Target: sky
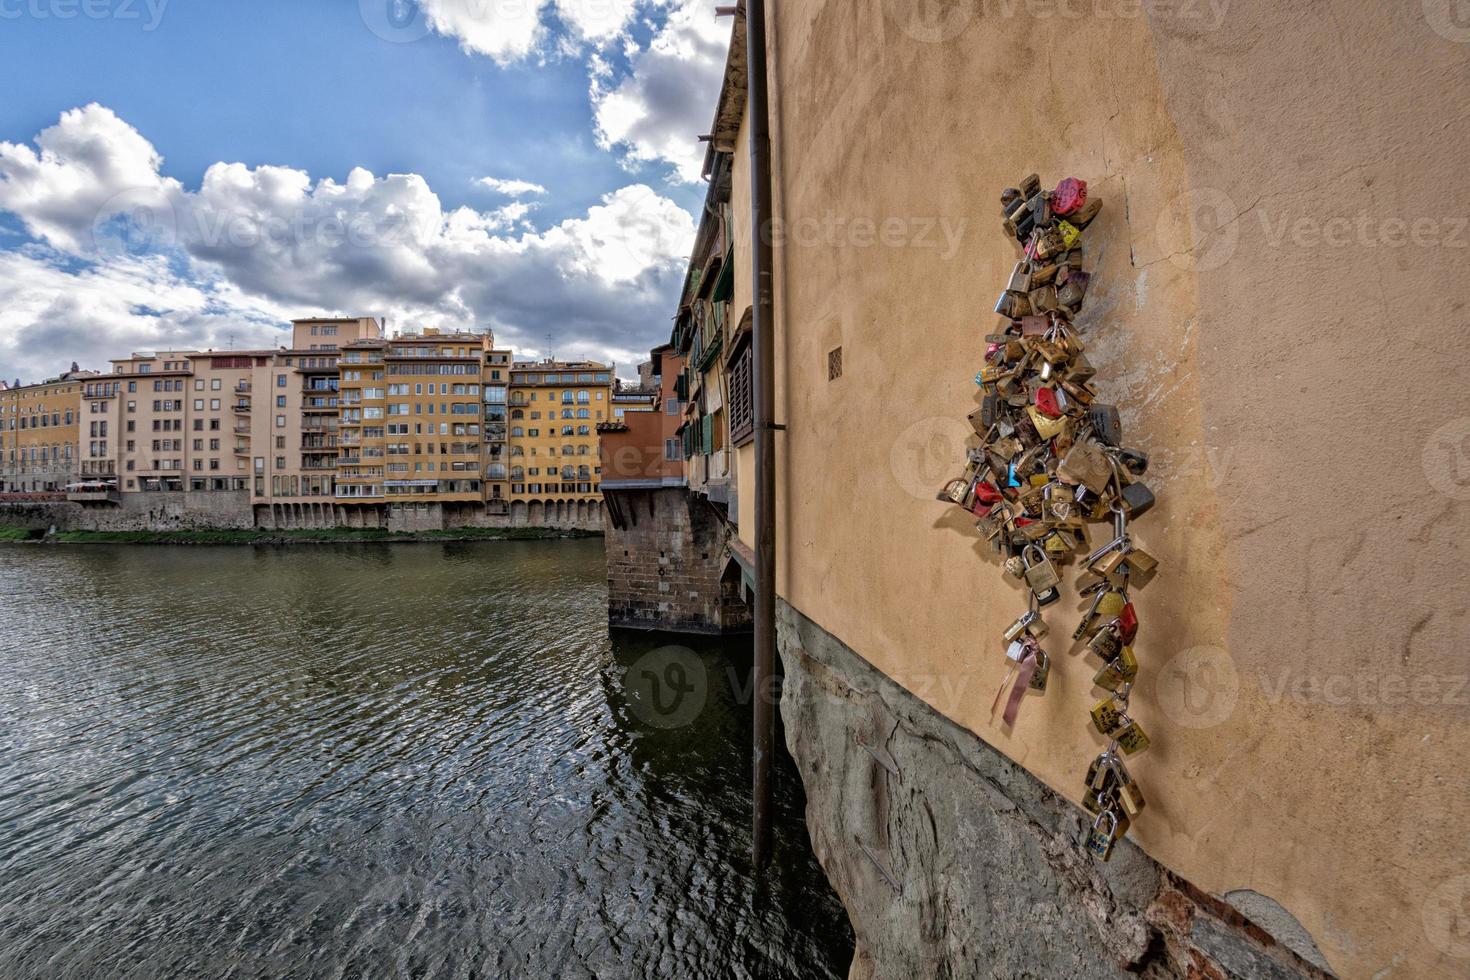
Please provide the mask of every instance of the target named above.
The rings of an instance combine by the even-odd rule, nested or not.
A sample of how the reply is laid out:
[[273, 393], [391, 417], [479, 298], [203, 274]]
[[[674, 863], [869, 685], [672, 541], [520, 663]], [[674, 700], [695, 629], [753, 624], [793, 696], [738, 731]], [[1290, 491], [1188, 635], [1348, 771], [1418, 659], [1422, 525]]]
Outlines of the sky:
[[105, 369], [107, 359], [140, 350], [275, 347], [288, 342], [291, 317], [379, 315], [394, 330], [430, 327], [493, 330], [499, 343], [527, 356], [590, 357], [618, 363], [624, 376], [667, 336], [705, 188], [699, 172], [720, 83], [731, 22], [716, 18], [711, 0], [0, 0], [0, 378], [30, 383], [71, 367]]

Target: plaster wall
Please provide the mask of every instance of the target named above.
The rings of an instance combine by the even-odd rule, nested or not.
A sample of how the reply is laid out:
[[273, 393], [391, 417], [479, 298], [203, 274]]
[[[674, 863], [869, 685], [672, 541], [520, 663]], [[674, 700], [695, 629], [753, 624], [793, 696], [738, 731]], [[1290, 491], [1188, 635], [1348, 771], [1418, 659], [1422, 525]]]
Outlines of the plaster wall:
[[[1067, 642], [1081, 606], [1074, 598], [1050, 607], [1051, 690], [1026, 702], [1014, 732], [992, 724], [987, 706], [1006, 669], [998, 634], [1026, 605], [962, 514], [932, 496], [961, 466], [990, 309], [1018, 252], [999, 227], [998, 192], [1027, 174], [1084, 177], [1106, 208], [1087, 234], [1094, 280], [1081, 320], [1104, 397], [1122, 410], [1126, 442], [1149, 452], [1158, 506], [1135, 526], [1137, 539], [1163, 562], [1155, 582], [1138, 593], [1142, 671], [1133, 706], [1155, 744], [1129, 763], [1150, 801], [1132, 836], [1150, 856], [1210, 893], [1265, 895], [1297, 917], [1334, 970], [1345, 976], [1452, 976], [1470, 971], [1465, 754], [1470, 713], [1465, 660], [1470, 411], [1465, 324], [1470, 188], [1463, 179], [1470, 30], [1456, 27], [1444, 4], [1205, 2], [1163, 5], [809, 0], [772, 6], [778, 282], [779, 557], [779, 591], [794, 607], [938, 711], [985, 739], [1071, 801], [1102, 741], [1088, 722], [1093, 664]], [[736, 201], [736, 242], [748, 248], [747, 197]], [[842, 346], [844, 376], [827, 380], [828, 351]], [[749, 185], [743, 141], [733, 186]]]

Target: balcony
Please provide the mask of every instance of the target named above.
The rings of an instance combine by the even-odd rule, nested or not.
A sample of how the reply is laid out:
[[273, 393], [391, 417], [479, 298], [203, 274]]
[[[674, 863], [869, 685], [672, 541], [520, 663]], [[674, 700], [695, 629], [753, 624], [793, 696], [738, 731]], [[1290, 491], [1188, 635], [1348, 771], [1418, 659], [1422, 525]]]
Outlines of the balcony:
[[252, 407], [250, 402], [239, 401], [233, 404], [231, 409], [238, 414], [250, 414]]
[[238, 394], [247, 394], [251, 392], [252, 386], [250, 382], [240, 382], [232, 389]]

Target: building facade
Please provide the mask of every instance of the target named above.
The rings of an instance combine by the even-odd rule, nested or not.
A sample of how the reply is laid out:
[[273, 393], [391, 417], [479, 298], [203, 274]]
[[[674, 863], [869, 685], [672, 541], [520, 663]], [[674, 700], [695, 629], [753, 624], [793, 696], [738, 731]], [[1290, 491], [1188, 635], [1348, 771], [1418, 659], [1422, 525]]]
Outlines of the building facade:
[[[1388, 358], [1371, 382], [1395, 408], [1357, 412], [1332, 380], [1354, 376], [1378, 338], [1385, 296], [1426, 295], [1436, 321], [1454, 322], [1468, 289], [1442, 236], [1466, 209], [1461, 142], [1442, 130], [1443, 79], [1464, 80], [1470, 51], [1432, 9], [1342, 8], [1338, 23], [1305, 24], [1262, 4], [1205, 21], [1173, 9], [981, 18], [954, 7], [819, 1], [767, 7], [774, 209], [778, 613], [787, 739], [803, 775], [812, 842], [852, 917], [859, 944], [853, 976], [984, 975], [1462, 975], [1469, 872], [1460, 857], [1470, 815], [1451, 778], [1469, 741], [1459, 621], [1442, 596], [1464, 592], [1466, 386], [1420, 385], [1413, 358]], [[999, 642], [1018, 600], [964, 516], [932, 499], [965, 455], [991, 306], [1019, 256], [1000, 232], [999, 193], [1029, 173], [1083, 178], [1106, 205], [1088, 234], [1089, 301], [1080, 319], [1103, 399], [1119, 406], [1128, 441], [1148, 452], [1158, 504], [1134, 533], [1163, 564], [1150, 588], [1132, 595], [1148, 628], [1132, 710], [1156, 744], [1128, 766], [1151, 800], [1109, 866], [1081, 858], [1083, 775], [1101, 742], [1087, 724], [1094, 666], [1052, 628], [1050, 688], [1008, 728], [987, 711], [1008, 667]], [[711, 182], [672, 341], [689, 362], [682, 391], [691, 493], [730, 496], [731, 558], [745, 563], [754, 544], [752, 456], [736, 434], [740, 325], [750, 304], [751, 183], [743, 17], [737, 16], [705, 170]], [[1408, 447], [1392, 521], [1374, 497], [1351, 497], [1324, 512], [1320, 495], [1354, 483], [1359, 457], [1347, 444]], [[1424, 688], [1378, 683], [1396, 650]], [[1035, 51], [1070, 51], [1067, 73], [1040, 79]], [[1434, 350], [1451, 365], [1466, 342], [1456, 333]], [[1277, 92], [1299, 82], [1304, 98], [1281, 114]], [[1438, 571], [1459, 585], [1420, 589]], [[1301, 283], [1332, 283], [1331, 303]], [[1065, 566], [1062, 590], [1074, 596], [1076, 569]]]
[[[493, 522], [598, 528], [602, 517], [596, 425], [610, 418], [612, 379], [609, 367], [593, 362], [514, 363], [512, 350], [495, 347], [493, 334], [433, 330], [389, 336], [374, 318], [309, 318], [293, 321], [291, 345], [274, 350], [141, 352], [113, 360], [108, 374], [76, 372], [43, 384], [0, 390], [0, 492], [59, 492], [78, 480], [88, 486], [73, 499], [106, 507], [125, 495], [156, 493], [220, 494], [219, 508], [233, 507], [263, 527], [382, 526], [411, 529]], [[512, 397], [521, 403], [514, 438], [510, 422]]]
[[508, 401], [509, 501], [545, 508], [586, 512], [589, 507], [600, 507], [601, 464], [599, 459], [597, 424], [611, 419], [612, 372], [609, 366], [597, 362], [544, 360], [539, 362], [517, 362], [512, 365]]
[[[59, 492], [80, 476], [79, 442], [81, 393], [91, 373], [74, 370], [57, 378], [33, 385], [19, 386], [0, 385], [0, 493]], [[92, 439], [98, 438], [99, 426], [86, 427]], [[108, 439], [106, 425], [100, 427], [100, 439]]]

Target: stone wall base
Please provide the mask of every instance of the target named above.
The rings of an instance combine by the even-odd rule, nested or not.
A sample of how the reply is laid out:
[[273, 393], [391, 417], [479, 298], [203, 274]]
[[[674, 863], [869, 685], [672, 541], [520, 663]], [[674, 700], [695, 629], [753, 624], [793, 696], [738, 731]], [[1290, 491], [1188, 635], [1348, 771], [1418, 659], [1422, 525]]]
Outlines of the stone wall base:
[[816, 854], [848, 912], [857, 940], [850, 978], [986, 977], [1087, 978], [1318, 978], [1330, 975], [1310, 938], [1284, 909], [1260, 895], [1252, 922], [1224, 900], [1208, 895], [1165, 869], [1126, 839], [1105, 865], [1080, 850], [1086, 814], [972, 733], [943, 717], [785, 602], [778, 602], [778, 644], [786, 671], [781, 704], [787, 743], [805, 782], [808, 827]]
[[740, 632], [750, 627], [750, 611], [745, 602], [739, 568], [729, 559], [726, 545], [729, 532], [707, 502], [694, 497], [683, 487], [605, 490], [607, 519], [604, 530], [608, 570], [610, 624], [620, 627], [694, 633]]

